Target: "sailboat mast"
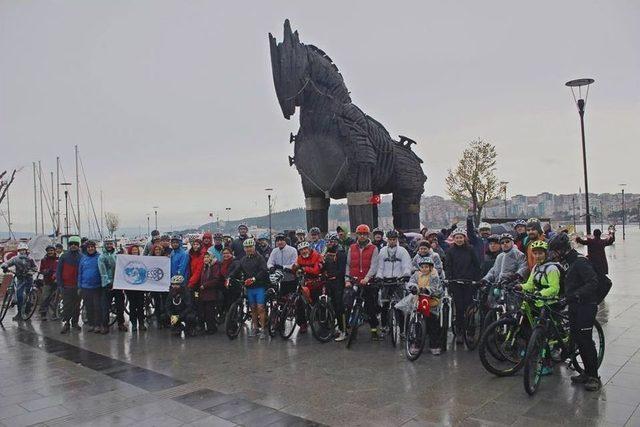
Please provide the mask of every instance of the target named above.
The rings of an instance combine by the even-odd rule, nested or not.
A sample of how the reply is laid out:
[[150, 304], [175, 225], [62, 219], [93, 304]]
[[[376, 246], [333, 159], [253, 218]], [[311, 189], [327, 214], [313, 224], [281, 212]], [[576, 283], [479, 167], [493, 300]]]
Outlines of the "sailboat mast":
[[56, 206], [57, 218], [56, 229], [56, 237], [60, 235], [60, 221], [61, 223], [60, 214], [60, 158], [56, 156]]
[[104, 218], [103, 209], [103, 192], [101, 188], [100, 193], [100, 226], [101, 230], [104, 230], [104, 224], [103, 220]]
[[79, 179], [78, 158], [78, 147], [79, 146], [75, 145], [75, 164], [76, 182], [76, 186], [77, 220], [78, 235], [81, 236], [81, 227], [80, 204], [80, 183]]
[[37, 195], [36, 174], [36, 166], [35, 162], [32, 162], [33, 174], [33, 179], [34, 201], [34, 209], [35, 231], [36, 236], [38, 233], [38, 214]]
[[38, 178], [39, 182], [40, 204], [40, 221], [42, 234], [45, 234], [44, 225], [44, 201], [43, 199], [44, 195], [42, 178], [42, 174], [41, 161], [38, 161]]

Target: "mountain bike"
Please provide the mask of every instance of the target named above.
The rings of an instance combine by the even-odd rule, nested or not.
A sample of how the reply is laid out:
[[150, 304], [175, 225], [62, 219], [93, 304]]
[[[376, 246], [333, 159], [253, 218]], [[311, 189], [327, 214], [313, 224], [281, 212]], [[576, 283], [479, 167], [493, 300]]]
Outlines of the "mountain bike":
[[39, 300], [40, 291], [40, 287], [42, 283], [43, 274], [39, 272], [35, 272], [36, 274], [35, 278], [32, 281], [31, 286], [27, 289], [25, 291], [23, 300], [23, 304], [21, 312], [21, 316], [24, 321], [28, 320], [32, 317], [36, 310]]
[[369, 317], [365, 310], [365, 302], [362, 294], [365, 287], [375, 286], [375, 283], [369, 283], [365, 285], [356, 284], [355, 280], [352, 279], [353, 299], [353, 303], [351, 304], [350, 313], [348, 317], [347, 325], [349, 329], [348, 337], [346, 341], [346, 347], [350, 348], [355, 340], [356, 340], [359, 327], [369, 320]]
[[[556, 363], [568, 362], [570, 367], [580, 373], [585, 372], [578, 348], [571, 339], [568, 316], [566, 313], [559, 311], [559, 307], [565, 307], [563, 302], [558, 303], [557, 298], [546, 298], [525, 293], [524, 298], [531, 303], [539, 302], [543, 303], [535, 323], [527, 346], [524, 364], [524, 389], [530, 395], [535, 394], [541, 381], [543, 368]], [[594, 340], [596, 344], [598, 368], [604, 359], [605, 344], [604, 332], [599, 322], [595, 320], [593, 330]], [[553, 357], [553, 353], [559, 351], [559, 357]]]
[[230, 306], [226, 314], [225, 329], [227, 335], [229, 339], [233, 339], [237, 338], [242, 328], [246, 321], [250, 316], [250, 308], [249, 306], [243, 279], [230, 278], [229, 283], [238, 286], [240, 286], [241, 292], [240, 296]]
[[[410, 292], [415, 295], [415, 303], [414, 307], [406, 317], [405, 332], [405, 355], [409, 361], [414, 361], [418, 359], [422, 353], [426, 344], [428, 335], [427, 325], [424, 312], [419, 307], [421, 297], [422, 298], [429, 298], [427, 293], [422, 293], [419, 295], [416, 287], [412, 287]], [[425, 315], [430, 315], [428, 311]]]
[[[31, 286], [27, 289], [24, 290], [23, 306], [21, 308], [21, 320], [27, 320], [31, 318], [36, 309], [38, 301], [38, 288], [35, 280], [33, 280]], [[3, 321], [9, 309], [17, 304], [17, 278], [14, 274], [4, 294], [3, 299], [2, 306], [0, 306], [0, 324]], [[38, 272], [32, 269], [31, 273], [36, 273]]]
[[391, 344], [394, 348], [400, 342], [402, 315], [395, 307], [400, 300], [405, 297], [407, 293], [405, 286], [408, 279], [401, 277], [399, 278], [388, 278], [376, 280], [376, 284], [381, 287], [381, 297], [380, 301], [383, 306], [388, 302], [388, 309], [382, 312], [381, 316], [387, 320], [387, 328]]
[[449, 285], [460, 281], [447, 280], [443, 280], [442, 284], [443, 286], [443, 293], [440, 302], [440, 316], [441, 340], [440, 347], [443, 352], [447, 352], [448, 340], [448, 333], [454, 324], [453, 313], [453, 301], [449, 292]]
[[278, 333], [279, 329], [281, 326], [281, 319], [283, 311], [284, 300], [278, 298], [281, 283], [284, 277], [284, 272], [279, 269], [275, 269], [269, 276], [271, 286], [267, 292], [267, 296], [266, 307], [268, 315], [267, 316], [267, 330], [271, 338], [275, 337]]
[[477, 290], [473, 298], [472, 302], [465, 311], [464, 334], [464, 341], [467, 348], [470, 351], [474, 350], [477, 346], [484, 328], [486, 315], [489, 310], [487, 303], [490, 286], [488, 284], [481, 282], [473, 282], [473, 284], [477, 286]]
[[312, 305], [309, 318], [312, 334], [317, 340], [323, 343], [327, 343], [333, 339], [336, 326], [336, 317], [331, 300], [326, 291], [326, 287], [324, 282], [320, 282], [319, 284], [322, 288], [321, 293], [318, 297], [316, 302]]

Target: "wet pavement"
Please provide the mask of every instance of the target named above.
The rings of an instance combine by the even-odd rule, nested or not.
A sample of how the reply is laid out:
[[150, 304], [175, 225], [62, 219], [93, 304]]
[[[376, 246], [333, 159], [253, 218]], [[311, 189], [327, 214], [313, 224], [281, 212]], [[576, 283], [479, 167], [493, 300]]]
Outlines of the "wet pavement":
[[537, 394], [531, 398], [525, 393], [521, 374], [511, 378], [495, 378], [483, 369], [476, 353], [456, 348], [438, 357], [425, 354], [414, 364], [406, 360], [401, 350], [394, 350], [388, 342], [372, 342], [362, 337], [350, 351], [338, 343], [319, 344], [308, 334], [286, 342], [278, 338], [261, 342], [243, 335], [233, 342], [222, 334], [185, 339], [172, 336], [167, 330], [97, 336], [84, 332], [59, 335], [59, 323], [32, 321], [20, 325], [5, 319], [6, 329], [0, 329], [0, 426], [52, 425], [167, 426], [190, 425], [215, 426], [289, 426], [322, 425], [360, 426], [489, 425], [547, 426], [558, 425], [640, 425], [640, 231], [628, 230], [627, 240], [608, 250], [613, 290], [598, 313], [606, 335], [606, 354], [600, 371], [604, 385], [602, 392], [590, 393], [569, 383], [570, 370], [557, 366], [553, 376], [545, 377]]

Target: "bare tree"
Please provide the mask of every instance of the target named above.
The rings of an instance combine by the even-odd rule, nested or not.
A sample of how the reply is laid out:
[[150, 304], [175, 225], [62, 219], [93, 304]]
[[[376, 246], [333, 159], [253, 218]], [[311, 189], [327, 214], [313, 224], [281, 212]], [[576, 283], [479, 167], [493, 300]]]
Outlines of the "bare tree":
[[487, 203], [499, 197], [502, 186], [495, 174], [496, 168], [497, 153], [493, 145], [480, 139], [471, 142], [464, 151], [455, 170], [449, 169], [446, 179], [447, 192], [455, 203], [472, 211], [475, 219], [475, 225], [479, 224], [483, 209]]
[[6, 170], [1, 173], [0, 174], [0, 204], [1, 204], [6, 196], [6, 194], [9, 188], [13, 182], [17, 171], [18, 170], [14, 169], [11, 174], [10, 178], [7, 180], [4, 179], [7, 174]]
[[114, 237], [115, 233], [119, 226], [119, 217], [117, 214], [110, 212], [105, 212], [104, 214], [104, 218], [107, 229], [109, 232], [109, 236]]

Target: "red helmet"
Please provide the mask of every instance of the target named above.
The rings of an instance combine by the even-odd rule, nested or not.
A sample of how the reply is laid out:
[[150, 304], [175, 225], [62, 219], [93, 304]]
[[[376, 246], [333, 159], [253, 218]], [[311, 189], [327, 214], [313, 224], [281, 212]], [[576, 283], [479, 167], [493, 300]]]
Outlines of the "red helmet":
[[369, 234], [370, 232], [370, 228], [369, 226], [365, 224], [361, 224], [356, 227], [356, 233], [361, 234]]

